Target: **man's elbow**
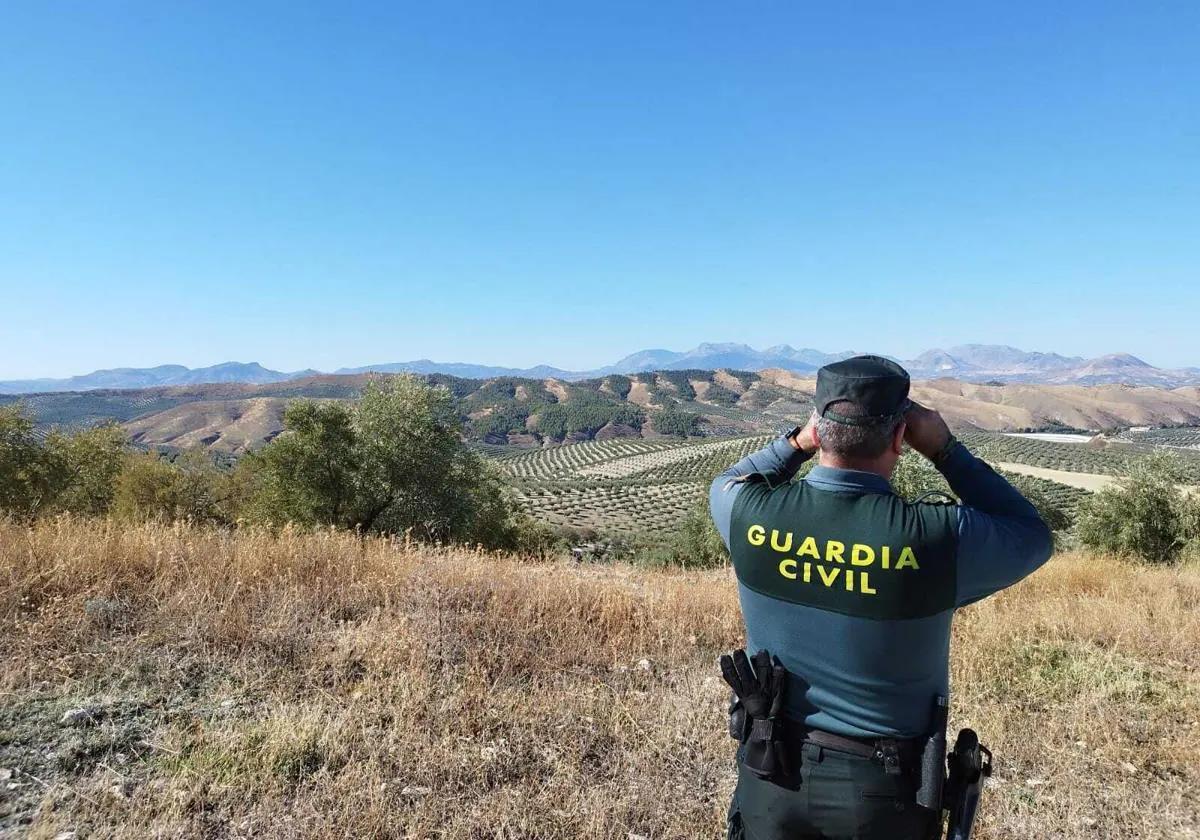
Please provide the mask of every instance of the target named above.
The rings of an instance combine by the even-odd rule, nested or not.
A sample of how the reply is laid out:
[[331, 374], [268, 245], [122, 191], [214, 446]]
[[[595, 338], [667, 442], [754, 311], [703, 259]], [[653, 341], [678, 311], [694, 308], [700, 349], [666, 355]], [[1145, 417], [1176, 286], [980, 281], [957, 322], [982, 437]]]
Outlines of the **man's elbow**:
[[728, 548], [729, 542], [729, 533], [732, 514], [732, 495], [734, 491], [729, 485], [731, 479], [727, 476], [718, 476], [713, 482], [710, 488], [709, 501], [710, 516], [723, 542]]
[[712, 480], [709, 490], [709, 496], [710, 508], [715, 509], [721, 494], [726, 483], [730, 480], [730, 476], [723, 473]]
[[1054, 536], [1052, 530], [1039, 515], [1035, 522], [1031, 522], [1029, 539], [1030, 551], [1029, 551], [1031, 571], [1038, 568], [1048, 561], [1054, 552]]
[[730, 480], [728, 476], [720, 475], [715, 478], [710, 486], [708, 498], [710, 514], [716, 522], [719, 518], [725, 506], [723, 496], [725, 484]]

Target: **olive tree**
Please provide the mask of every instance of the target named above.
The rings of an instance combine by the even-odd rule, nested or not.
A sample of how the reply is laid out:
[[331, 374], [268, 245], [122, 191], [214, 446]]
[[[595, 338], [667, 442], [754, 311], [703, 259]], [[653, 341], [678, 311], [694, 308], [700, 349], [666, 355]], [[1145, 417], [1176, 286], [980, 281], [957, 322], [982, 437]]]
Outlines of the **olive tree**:
[[238, 475], [254, 484], [247, 513], [260, 519], [278, 524], [289, 521], [301, 524], [352, 527], [356, 524], [356, 474], [358, 455], [350, 408], [343, 403], [302, 400], [289, 404], [284, 415], [285, 434], [278, 437], [259, 454], [246, 456], [239, 463]]
[[462, 425], [452, 395], [445, 387], [431, 387], [415, 376], [401, 376], [387, 381], [370, 383], [354, 411], [357, 456], [358, 524], [365, 530], [379, 530], [394, 533], [409, 532], [421, 539], [438, 540], [459, 536], [470, 510], [470, 486], [474, 479], [470, 467], [477, 463], [462, 441]]
[[285, 411], [285, 431], [258, 454], [245, 459], [256, 488], [247, 509], [252, 517], [266, 522], [353, 528], [366, 532], [407, 533], [420, 540], [465, 542], [493, 548], [522, 549], [545, 544], [545, 537], [521, 515], [495, 470], [464, 443], [462, 421], [451, 391], [409, 375], [371, 382], [356, 405], [299, 401]]
[[47, 459], [45, 450], [36, 434], [33, 419], [20, 403], [7, 406], [0, 406], [0, 512], [24, 519], [34, 517], [53, 501], [55, 485], [52, 466]]
[[129, 445], [125, 434], [115, 423], [69, 433], [56, 431], [47, 436], [45, 447], [45, 457], [51, 482], [54, 488], [53, 509], [88, 516], [104, 516], [109, 512], [115, 493], [118, 480], [126, 461]]

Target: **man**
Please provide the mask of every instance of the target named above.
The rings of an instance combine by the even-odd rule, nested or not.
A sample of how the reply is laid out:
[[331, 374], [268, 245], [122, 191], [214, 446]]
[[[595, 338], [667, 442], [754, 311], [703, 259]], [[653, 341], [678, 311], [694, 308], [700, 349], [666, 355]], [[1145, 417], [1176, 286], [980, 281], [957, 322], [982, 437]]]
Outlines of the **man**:
[[[892, 360], [864, 355], [823, 367], [818, 373], [813, 416], [807, 424], [739, 461], [714, 481], [710, 496], [712, 516], [732, 556], [750, 651], [768, 650], [786, 670], [784, 701], [780, 768], [767, 774], [747, 763], [747, 746], [739, 750], [739, 777], [729, 817], [729, 838], [929, 838], [940, 832], [940, 813], [915, 804], [920, 746], [933, 731], [935, 698], [948, 696], [948, 661], [953, 611], [1018, 582], [1045, 562], [1053, 551], [1051, 534], [1034, 507], [1006, 481], [957, 442], [938, 413], [908, 401], [909, 374]], [[907, 502], [894, 494], [888, 482], [906, 443], [934, 463], [962, 502]], [[819, 463], [803, 481], [791, 481], [800, 466], [819, 451]]]

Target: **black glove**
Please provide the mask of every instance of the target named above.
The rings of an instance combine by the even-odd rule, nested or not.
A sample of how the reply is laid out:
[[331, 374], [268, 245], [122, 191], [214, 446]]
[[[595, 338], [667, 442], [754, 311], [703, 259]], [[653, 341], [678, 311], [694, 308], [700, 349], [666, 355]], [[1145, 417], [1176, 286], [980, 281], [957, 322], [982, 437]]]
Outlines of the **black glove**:
[[756, 719], [775, 718], [781, 711], [786, 683], [786, 672], [778, 658], [774, 658], [765, 650], [760, 651], [753, 657], [753, 670], [744, 650], [738, 649], [732, 655], [724, 655], [719, 659], [723, 678], [741, 701], [749, 716]]
[[780, 731], [780, 722], [776, 720], [782, 709], [786, 686], [787, 672], [779, 661], [763, 649], [753, 657], [753, 670], [744, 650], [739, 649], [731, 655], [723, 655], [719, 660], [723, 677], [737, 696], [752, 721], [742, 764], [749, 770], [762, 778], [769, 778], [781, 771], [786, 773], [786, 753]]

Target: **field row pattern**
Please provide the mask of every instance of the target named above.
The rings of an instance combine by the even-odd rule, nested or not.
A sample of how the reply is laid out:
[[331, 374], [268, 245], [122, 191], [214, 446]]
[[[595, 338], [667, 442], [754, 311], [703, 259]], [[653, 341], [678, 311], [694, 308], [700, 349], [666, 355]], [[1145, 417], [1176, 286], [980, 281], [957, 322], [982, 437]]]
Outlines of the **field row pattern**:
[[[1135, 463], [1155, 451], [1155, 447], [1124, 443], [1118, 443], [1100, 447], [1076, 443], [1062, 443], [983, 432], [966, 432], [959, 437], [974, 452], [990, 461], [1006, 461], [1066, 471], [1123, 476], [1128, 474]], [[1178, 465], [1186, 481], [1200, 484], [1200, 453], [1177, 449], [1169, 451], [1178, 456]]]
[[1119, 434], [1118, 439], [1132, 442], [1157, 446], [1186, 448], [1200, 450], [1200, 427], [1183, 427], [1170, 429], [1153, 429], [1145, 431], [1126, 431]]
[[689, 449], [697, 444], [691, 441], [670, 439], [650, 440], [635, 438], [619, 438], [605, 441], [591, 441], [522, 451], [509, 457], [502, 457], [497, 460], [503, 470], [516, 479], [547, 479], [579, 477], [585, 468], [625, 458], [677, 449]]
[[578, 527], [587, 527], [627, 533], [669, 530], [702, 499], [707, 488], [707, 482], [689, 481], [685, 482], [635, 484], [621, 483], [563, 483], [553, 486], [520, 488], [518, 496], [535, 517], [556, 524]]
[[[579, 443], [543, 449], [489, 453], [512, 479], [518, 497], [534, 517], [556, 524], [626, 533], [670, 530], [703, 497], [710, 478], [739, 459], [765, 445], [773, 435], [754, 435], [716, 440], [680, 441], [625, 439]], [[1151, 448], [1120, 444], [1097, 450], [1078, 444], [1064, 444], [985, 433], [969, 433], [962, 436], [971, 450], [992, 461], [1004, 460], [1082, 472], [1121, 474], [1135, 458], [1143, 457]], [[1022, 476], [1019, 480], [1032, 485], [1072, 518], [1088, 492], [1047, 480]]]
[[[590, 477], [621, 478], [651, 474], [667, 479], [676, 477], [698, 479], [706, 478], [705, 467], [710, 464], [728, 466], [746, 454], [761, 448], [770, 440], [772, 436], [765, 435], [755, 437], [716, 441], [628, 456], [585, 467], [579, 470], [580, 475]], [[685, 468], [684, 474], [678, 476], [673, 468]]]

